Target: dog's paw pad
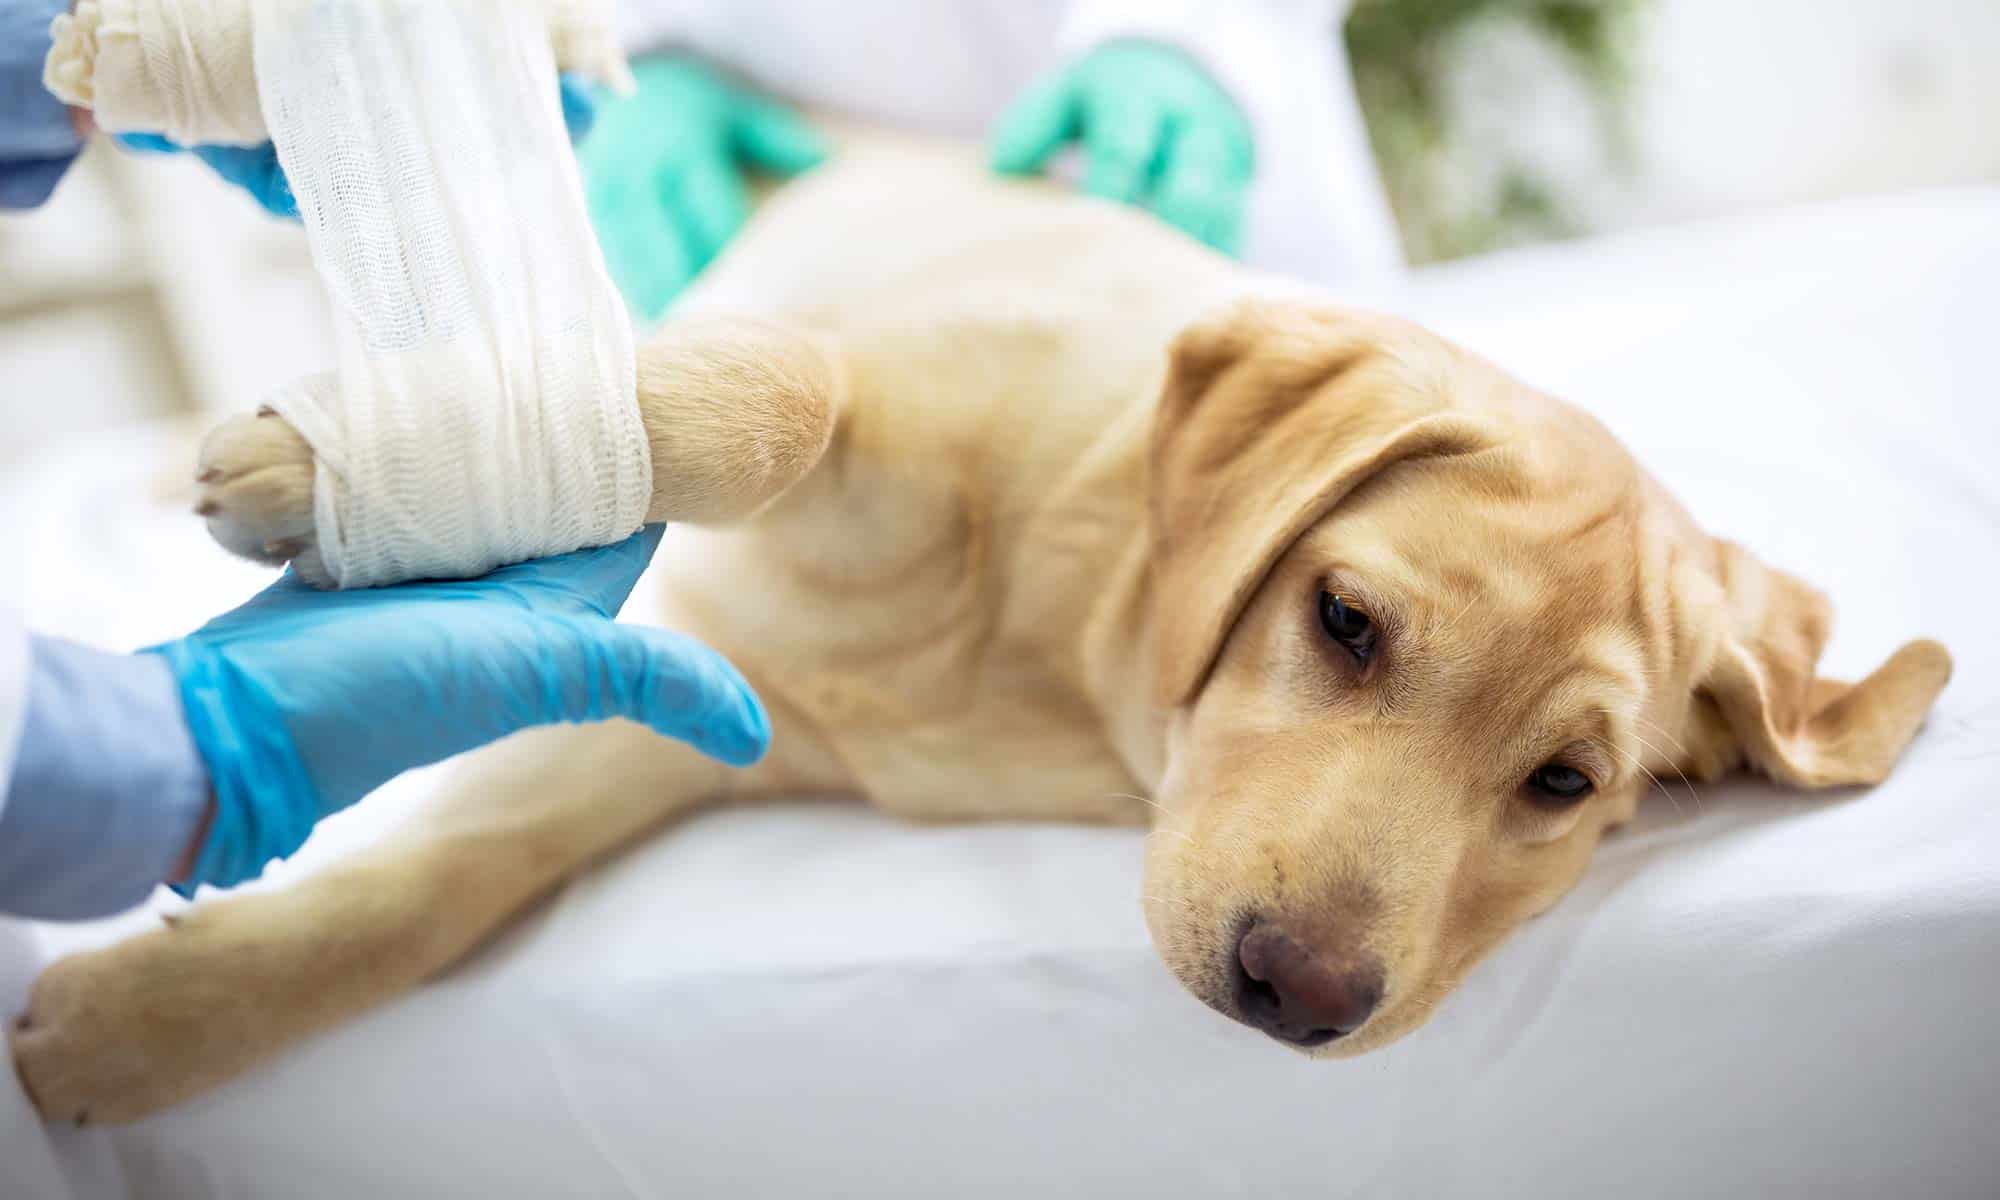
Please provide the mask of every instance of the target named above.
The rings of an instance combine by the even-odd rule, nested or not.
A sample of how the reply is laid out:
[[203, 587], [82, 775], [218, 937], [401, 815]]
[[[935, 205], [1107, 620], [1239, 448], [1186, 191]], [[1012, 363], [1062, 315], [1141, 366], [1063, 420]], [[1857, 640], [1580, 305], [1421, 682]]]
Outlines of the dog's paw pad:
[[190, 963], [183, 952], [185, 933], [171, 939], [157, 932], [105, 949], [60, 960], [46, 967], [31, 989], [26, 1011], [6, 1031], [7, 1049], [25, 1092], [45, 1119], [79, 1125], [133, 1121], [198, 1090], [214, 1075], [209, 1069], [219, 1047], [228, 1046], [228, 1023], [212, 1012], [213, 998], [202, 990], [211, 985], [194, 968], [213, 968], [213, 963]]
[[266, 408], [253, 416], [232, 418], [212, 431], [202, 446], [195, 478], [200, 488], [194, 508], [218, 543], [237, 555], [274, 567], [291, 562], [310, 583], [325, 584], [317, 548], [313, 509], [314, 460], [310, 447], [284, 420]]

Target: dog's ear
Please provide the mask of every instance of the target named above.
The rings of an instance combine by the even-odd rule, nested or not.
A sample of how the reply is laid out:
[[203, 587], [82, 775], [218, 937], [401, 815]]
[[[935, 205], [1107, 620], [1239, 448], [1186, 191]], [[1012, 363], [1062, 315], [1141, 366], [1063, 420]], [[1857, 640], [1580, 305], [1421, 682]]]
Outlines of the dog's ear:
[[1821, 593], [1786, 573], [1766, 566], [1734, 543], [1714, 541], [1710, 558], [1713, 587], [1698, 587], [1707, 628], [1707, 666], [1698, 683], [1694, 739], [1712, 765], [1745, 762], [1777, 780], [1805, 789], [1880, 783], [1914, 735], [1951, 673], [1951, 659], [1941, 644], [1923, 639], [1906, 644], [1865, 680], [1852, 684], [1817, 676], [1816, 667], [1831, 628], [1831, 607]]
[[1383, 316], [1251, 301], [1187, 329], [1174, 342], [1151, 443], [1152, 609], [1159, 700], [1170, 707], [1186, 703], [1200, 689], [1232, 625], [1275, 562], [1300, 535], [1364, 480], [1392, 464], [1412, 458], [1477, 452], [1490, 442], [1485, 429], [1448, 407], [1455, 351], [1414, 327]]

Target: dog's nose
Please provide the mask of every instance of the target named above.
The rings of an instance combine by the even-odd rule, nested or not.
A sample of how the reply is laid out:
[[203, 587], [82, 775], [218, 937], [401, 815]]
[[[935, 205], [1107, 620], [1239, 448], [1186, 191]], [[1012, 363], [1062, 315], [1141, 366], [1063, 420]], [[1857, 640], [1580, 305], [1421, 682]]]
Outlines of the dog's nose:
[[1305, 1047], [1319, 1046], [1359, 1029], [1379, 1004], [1383, 988], [1383, 971], [1371, 956], [1319, 952], [1277, 925], [1258, 920], [1244, 933], [1236, 949], [1238, 1005], [1245, 1021], [1276, 1038]]

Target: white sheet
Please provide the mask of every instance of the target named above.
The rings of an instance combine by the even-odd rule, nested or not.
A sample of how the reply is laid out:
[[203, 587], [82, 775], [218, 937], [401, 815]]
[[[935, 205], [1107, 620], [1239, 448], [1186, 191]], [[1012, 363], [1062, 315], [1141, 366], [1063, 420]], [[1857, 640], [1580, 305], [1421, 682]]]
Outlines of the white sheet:
[[[1426, 274], [1394, 302], [1603, 415], [1705, 521], [1825, 587], [1840, 609], [1831, 666], [1862, 672], [1910, 635], [1940, 636], [1958, 656], [1958, 675], [1897, 774], [1877, 791], [1807, 799], [1749, 781], [1653, 796], [1638, 827], [1612, 838], [1575, 894], [1518, 935], [1406, 1043], [1352, 1063], [1306, 1063], [1198, 1007], [1157, 964], [1138, 917], [1138, 834], [1052, 827], [933, 829], [826, 806], [706, 817], [581, 882], [453, 976], [206, 1098], [109, 1138], [137, 1197], [980, 1196], [1992, 1196], [2000, 1191], [2000, 1034], [1990, 1016], [2000, 973], [2000, 656], [1991, 610], [2000, 575], [2000, 404], [2000, 191], [1904, 198], [1515, 255]], [[160, 451], [138, 436], [41, 466], [21, 487], [40, 502], [0, 512], [1, 528], [32, 529], [31, 621], [128, 645], [181, 630], [244, 592], [255, 573], [219, 563], [194, 522], [138, 501], [129, 465]], [[421, 775], [317, 836], [300, 868], [385, 824], [426, 782]]]

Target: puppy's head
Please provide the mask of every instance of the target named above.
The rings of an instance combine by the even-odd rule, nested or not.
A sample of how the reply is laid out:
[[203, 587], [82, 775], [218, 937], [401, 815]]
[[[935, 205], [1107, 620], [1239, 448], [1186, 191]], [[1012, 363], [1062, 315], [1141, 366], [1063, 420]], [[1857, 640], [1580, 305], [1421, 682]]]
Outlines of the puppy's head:
[[1162, 704], [1172, 709], [1159, 834], [1149, 841], [1147, 919], [1169, 967], [1207, 1004], [1290, 1043], [1335, 1056], [1377, 1048], [1421, 1024], [1469, 968], [1523, 920], [1549, 907], [1578, 879], [1603, 830], [1630, 817], [1651, 772], [1710, 777], [1742, 763], [1808, 789], [1877, 781], [1888, 771], [1950, 672], [1936, 643], [1912, 642], [1858, 686], [1814, 677], [1830, 610], [1812, 589], [1703, 534], [1599, 424], [1418, 328], [1380, 316], [1264, 304], [1245, 306], [1187, 331], [1176, 342], [1152, 445], [1152, 657]]

